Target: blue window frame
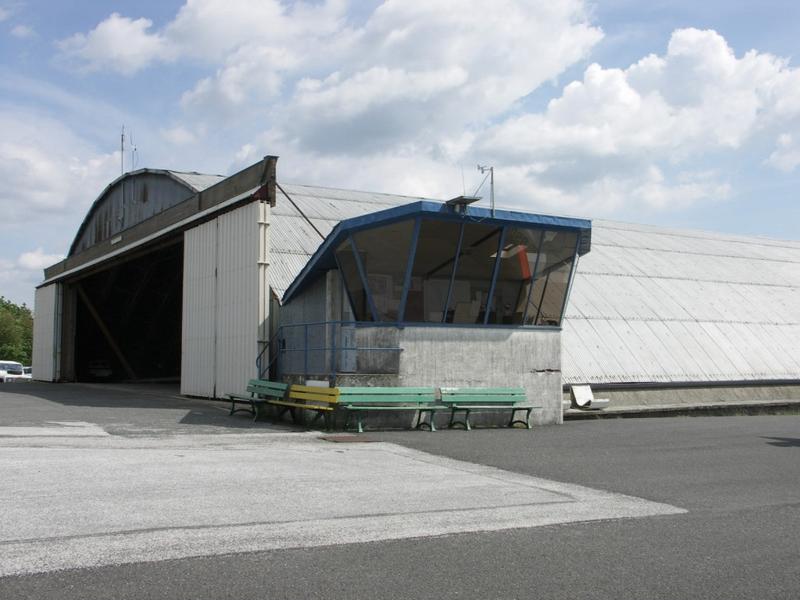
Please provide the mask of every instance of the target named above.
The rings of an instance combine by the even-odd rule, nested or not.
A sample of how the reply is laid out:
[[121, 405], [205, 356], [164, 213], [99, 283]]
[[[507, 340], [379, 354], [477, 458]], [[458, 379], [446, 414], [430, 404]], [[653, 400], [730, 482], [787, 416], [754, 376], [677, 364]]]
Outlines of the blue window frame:
[[460, 213], [442, 204], [422, 201], [344, 221], [335, 227], [283, 296], [286, 303], [317, 276], [331, 269], [339, 269], [355, 320], [363, 322], [552, 327], [561, 324], [579, 254], [589, 252], [591, 225], [588, 221], [497, 210], [494, 215], [485, 209], [470, 207]]
[[417, 217], [382, 226], [364, 229], [346, 238], [336, 250], [337, 261], [355, 320], [371, 322], [458, 324], [528, 326], [558, 326], [561, 322], [579, 240], [576, 232], [475, 222], [457, 222]]

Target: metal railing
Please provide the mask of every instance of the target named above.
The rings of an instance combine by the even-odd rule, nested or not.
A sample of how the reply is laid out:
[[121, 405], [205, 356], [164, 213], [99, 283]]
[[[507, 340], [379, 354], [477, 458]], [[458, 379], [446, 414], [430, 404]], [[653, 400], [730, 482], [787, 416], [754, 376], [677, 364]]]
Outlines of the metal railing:
[[[399, 371], [399, 354], [402, 350], [397, 344], [397, 337], [391, 334], [397, 324], [381, 324], [350, 321], [321, 321], [281, 325], [268, 344], [264, 345], [256, 360], [259, 377], [264, 378], [279, 379], [286, 375], [295, 375], [333, 379], [337, 374], [348, 373], [395, 374]], [[264, 355], [269, 350], [270, 361], [265, 365]]]

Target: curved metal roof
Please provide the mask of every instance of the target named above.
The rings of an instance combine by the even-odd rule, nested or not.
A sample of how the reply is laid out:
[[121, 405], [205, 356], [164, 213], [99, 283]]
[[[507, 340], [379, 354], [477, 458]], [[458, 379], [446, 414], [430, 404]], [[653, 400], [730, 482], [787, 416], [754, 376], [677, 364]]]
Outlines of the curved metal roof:
[[92, 204], [78, 230], [67, 255], [71, 256], [140, 222], [190, 197], [222, 180], [225, 176], [155, 169], [140, 169], [122, 175], [110, 183], [100, 194]]
[[[592, 251], [579, 260], [562, 333], [562, 367], [565, 383], [688, 382], [800, 379], [800, 242], [759, 238], [596, 220], [592, 222]], [[270, 241], [271, 246], [270, 285], [280, 298], [334, 228], [341, 220], [426, 199], [420, 198], [299, 185], [281, 184], [292, 202], [281, 194], [271, 214]]]
[[594, 220], [592, 253], [580, 259], [563, 327], [562, 362], [565, 383], [689, 382], [800, 379], [800, 243]]

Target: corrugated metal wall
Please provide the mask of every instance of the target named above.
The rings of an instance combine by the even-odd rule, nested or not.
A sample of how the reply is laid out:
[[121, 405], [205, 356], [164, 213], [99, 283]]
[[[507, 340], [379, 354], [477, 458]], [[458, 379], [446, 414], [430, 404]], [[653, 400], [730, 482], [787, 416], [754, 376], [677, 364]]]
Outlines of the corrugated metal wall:
[[255, 362], [258, 351], [259, 328], [267, 307], [259, 312], [260, 288], [266, 287], [266, 268], [261, 268], [260, 263], [265, 261], [265, 245], [261, 238], [265, 233], [265, 223], [259, 222], [269, 218], [260, 203], [254, 202], [187, 231], [184, 236], [184, 267], [181, 394], [222, 397], [228, 392], [243, 392], [249, 379], [257, 376]]
[[216, 364], [216, 303], [217, 221], [216, 219], [184, 232], [183, 304], [182, 325], [181, 394], [210, 397], [214, 396]]
[[258, 268], [259, 250], [259, 203], [255, 202], [218, 217], [217, 246], [217, 301], [216, 396], [221, 397], [230, 392], [242, 393], [248, 380], [258, 376], [255, 363], [258, 352], [259, 314], [258, 308], [259, 296]]
[[33, 340], [32, 375], [34, 379], [45, 381], [54, 381], [58, 379], [58, 352], [60, 331], [59, 320], [61, 284], [52, 284], [37, 289], [35, 294]]
[[591, 252], [580, 260], [564, 324], [562, 366], [566, 383], [693, 382], [800, 379], [800, 243], [786, 242], [597, 221], [593, 222], [593, 246]]

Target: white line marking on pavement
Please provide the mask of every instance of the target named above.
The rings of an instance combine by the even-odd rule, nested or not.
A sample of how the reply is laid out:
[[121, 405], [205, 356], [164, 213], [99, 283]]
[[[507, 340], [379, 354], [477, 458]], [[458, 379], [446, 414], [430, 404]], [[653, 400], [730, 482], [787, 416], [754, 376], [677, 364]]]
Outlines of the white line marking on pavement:
[[76, 421], [67, 421], [65, 422], [56, 421], [48, 422], [48, 426], [0, 426], [0, 437], [105, 437], [109, 435], [104, 429], [92, 423]]

